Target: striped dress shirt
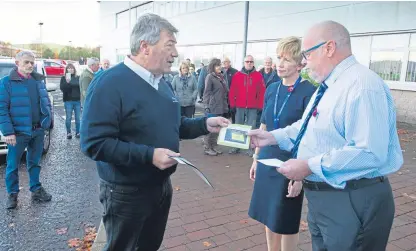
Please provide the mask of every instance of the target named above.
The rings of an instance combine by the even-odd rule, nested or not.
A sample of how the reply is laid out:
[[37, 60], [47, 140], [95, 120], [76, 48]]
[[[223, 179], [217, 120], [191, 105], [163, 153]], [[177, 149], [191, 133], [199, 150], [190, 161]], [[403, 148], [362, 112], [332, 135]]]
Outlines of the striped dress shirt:
[[[399, 170], [404, 162], [396, 127], [396, 110], [389, 88], [378, 75], [356, 61], [355, 56], [350, 56], [337, 65], [325, 82], [328, 87], [307, 127], [299, 146], [297, 158], [307, 160], [312, 174], [305, 178], [310, 181], [325, 182], [336, 188], [345, 188], [346, 181], [364, 178], [372, 178], [389, 174]], [[302, 124], [311, 107], [316, 96], [316, 91], [303, 115], [302, 119], [285, 128], [271, 131], [282, 150], [291, 151]]]

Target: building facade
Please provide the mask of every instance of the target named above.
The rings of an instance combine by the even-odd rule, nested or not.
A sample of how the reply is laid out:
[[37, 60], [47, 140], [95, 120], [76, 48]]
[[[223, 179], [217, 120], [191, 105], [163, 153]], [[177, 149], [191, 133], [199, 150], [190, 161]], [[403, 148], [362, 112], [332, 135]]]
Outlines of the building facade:
[[[370, 68], [381, 76], [392, 89], [398, 113], [398, 120], [402, 122], [416, 123], [416, 2], [279, 2], [250, 2], [249, 7], [248, 40], [247, 53], [254, 56], [256, 66], [262, 65], [265, 56], [276, 58], [275, 53], [277, 42], [280, 38], [293, 35], [301, 37], [311, 25], [326, 20], [333, 20], [345, 25], [350, 32], [353, 52], [359, 62]], [[230, 58], [235, 68], [240, 68], [243, 62], [242, 45], [244, 25], [245, 2], [194, 1], [190, 2], [181, 1], [159, 2], [127, 1], [125, 2], [100, 2], [101, 58], [108, 58], [113, 62], [121, 62], [126, 55], [130, 54], [129, 45], [129, 36], [137, 18], [142, 13], [151, 12], [161, 15], [173, 23], [180, 30], [177, 37], [179, 56], [176, 64], [189, 57], [198, 68], [200, 62], [207, 63], [211, 57], [222, 58], [226, 56]]]

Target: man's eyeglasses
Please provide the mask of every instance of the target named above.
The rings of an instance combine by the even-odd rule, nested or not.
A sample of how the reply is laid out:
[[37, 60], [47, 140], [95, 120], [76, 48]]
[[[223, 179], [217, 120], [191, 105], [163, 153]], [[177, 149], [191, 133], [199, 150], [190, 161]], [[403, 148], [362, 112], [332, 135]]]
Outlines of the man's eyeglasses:
[[322, 42], [308, 49], [301, 52], [301, 54], [306, 61], [312, 51], [316, 50], [317, 49], [327, 43], [327, 41], [323, 42]]
[[245, 63], [254, 63], [254, 61], [245, 61]]

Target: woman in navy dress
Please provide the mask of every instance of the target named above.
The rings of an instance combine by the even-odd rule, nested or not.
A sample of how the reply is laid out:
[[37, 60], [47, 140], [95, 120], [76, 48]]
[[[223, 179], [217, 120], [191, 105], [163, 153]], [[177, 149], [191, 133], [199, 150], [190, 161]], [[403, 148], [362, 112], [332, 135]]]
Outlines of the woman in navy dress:
[[[250, 172], [250, 178], [254, 181], [254, 187], [249, 210], [249, 216], [265, 225], [267, 243], [269, 251], [289, 251], [296, 250], [301, 214], [303, 198], [302, 183], [291, 181], [276, 171], [276, 169], [258, 162], [257, 159], [264, 159], [275, 158], [285, 161], [291, 158], [291, 153], [280, 149], [277, 145], [260, 148], [256, 148], [256, 153], [253, 157], [253, 162]], [[297, 121], [301, 118], [311, 97], [316, 89], [310, 82], [302, 80], [300, 76], [300, 71], [303, 67], [302, 63], [301, 48], [301, 40], [295, 37], [289, 37], [279, 41], [277, 51], [278, 60], [277, 67], [278, 76], [283, 80], [274, 83], [269, 86], [266, 91], [263, 111], [261, 121], [261, 129], [269, 131], [288, 126]]]

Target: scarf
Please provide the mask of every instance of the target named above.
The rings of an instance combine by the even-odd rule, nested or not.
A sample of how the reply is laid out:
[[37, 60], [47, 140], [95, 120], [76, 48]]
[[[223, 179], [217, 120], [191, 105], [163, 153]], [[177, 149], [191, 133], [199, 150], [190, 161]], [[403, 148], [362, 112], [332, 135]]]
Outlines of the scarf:
[[188, 87], [188, 80], [189, 76], [187, 75], [180, 75], [180, 81], [182, 82], [182, 86], [183, 90], [186, 90]]

